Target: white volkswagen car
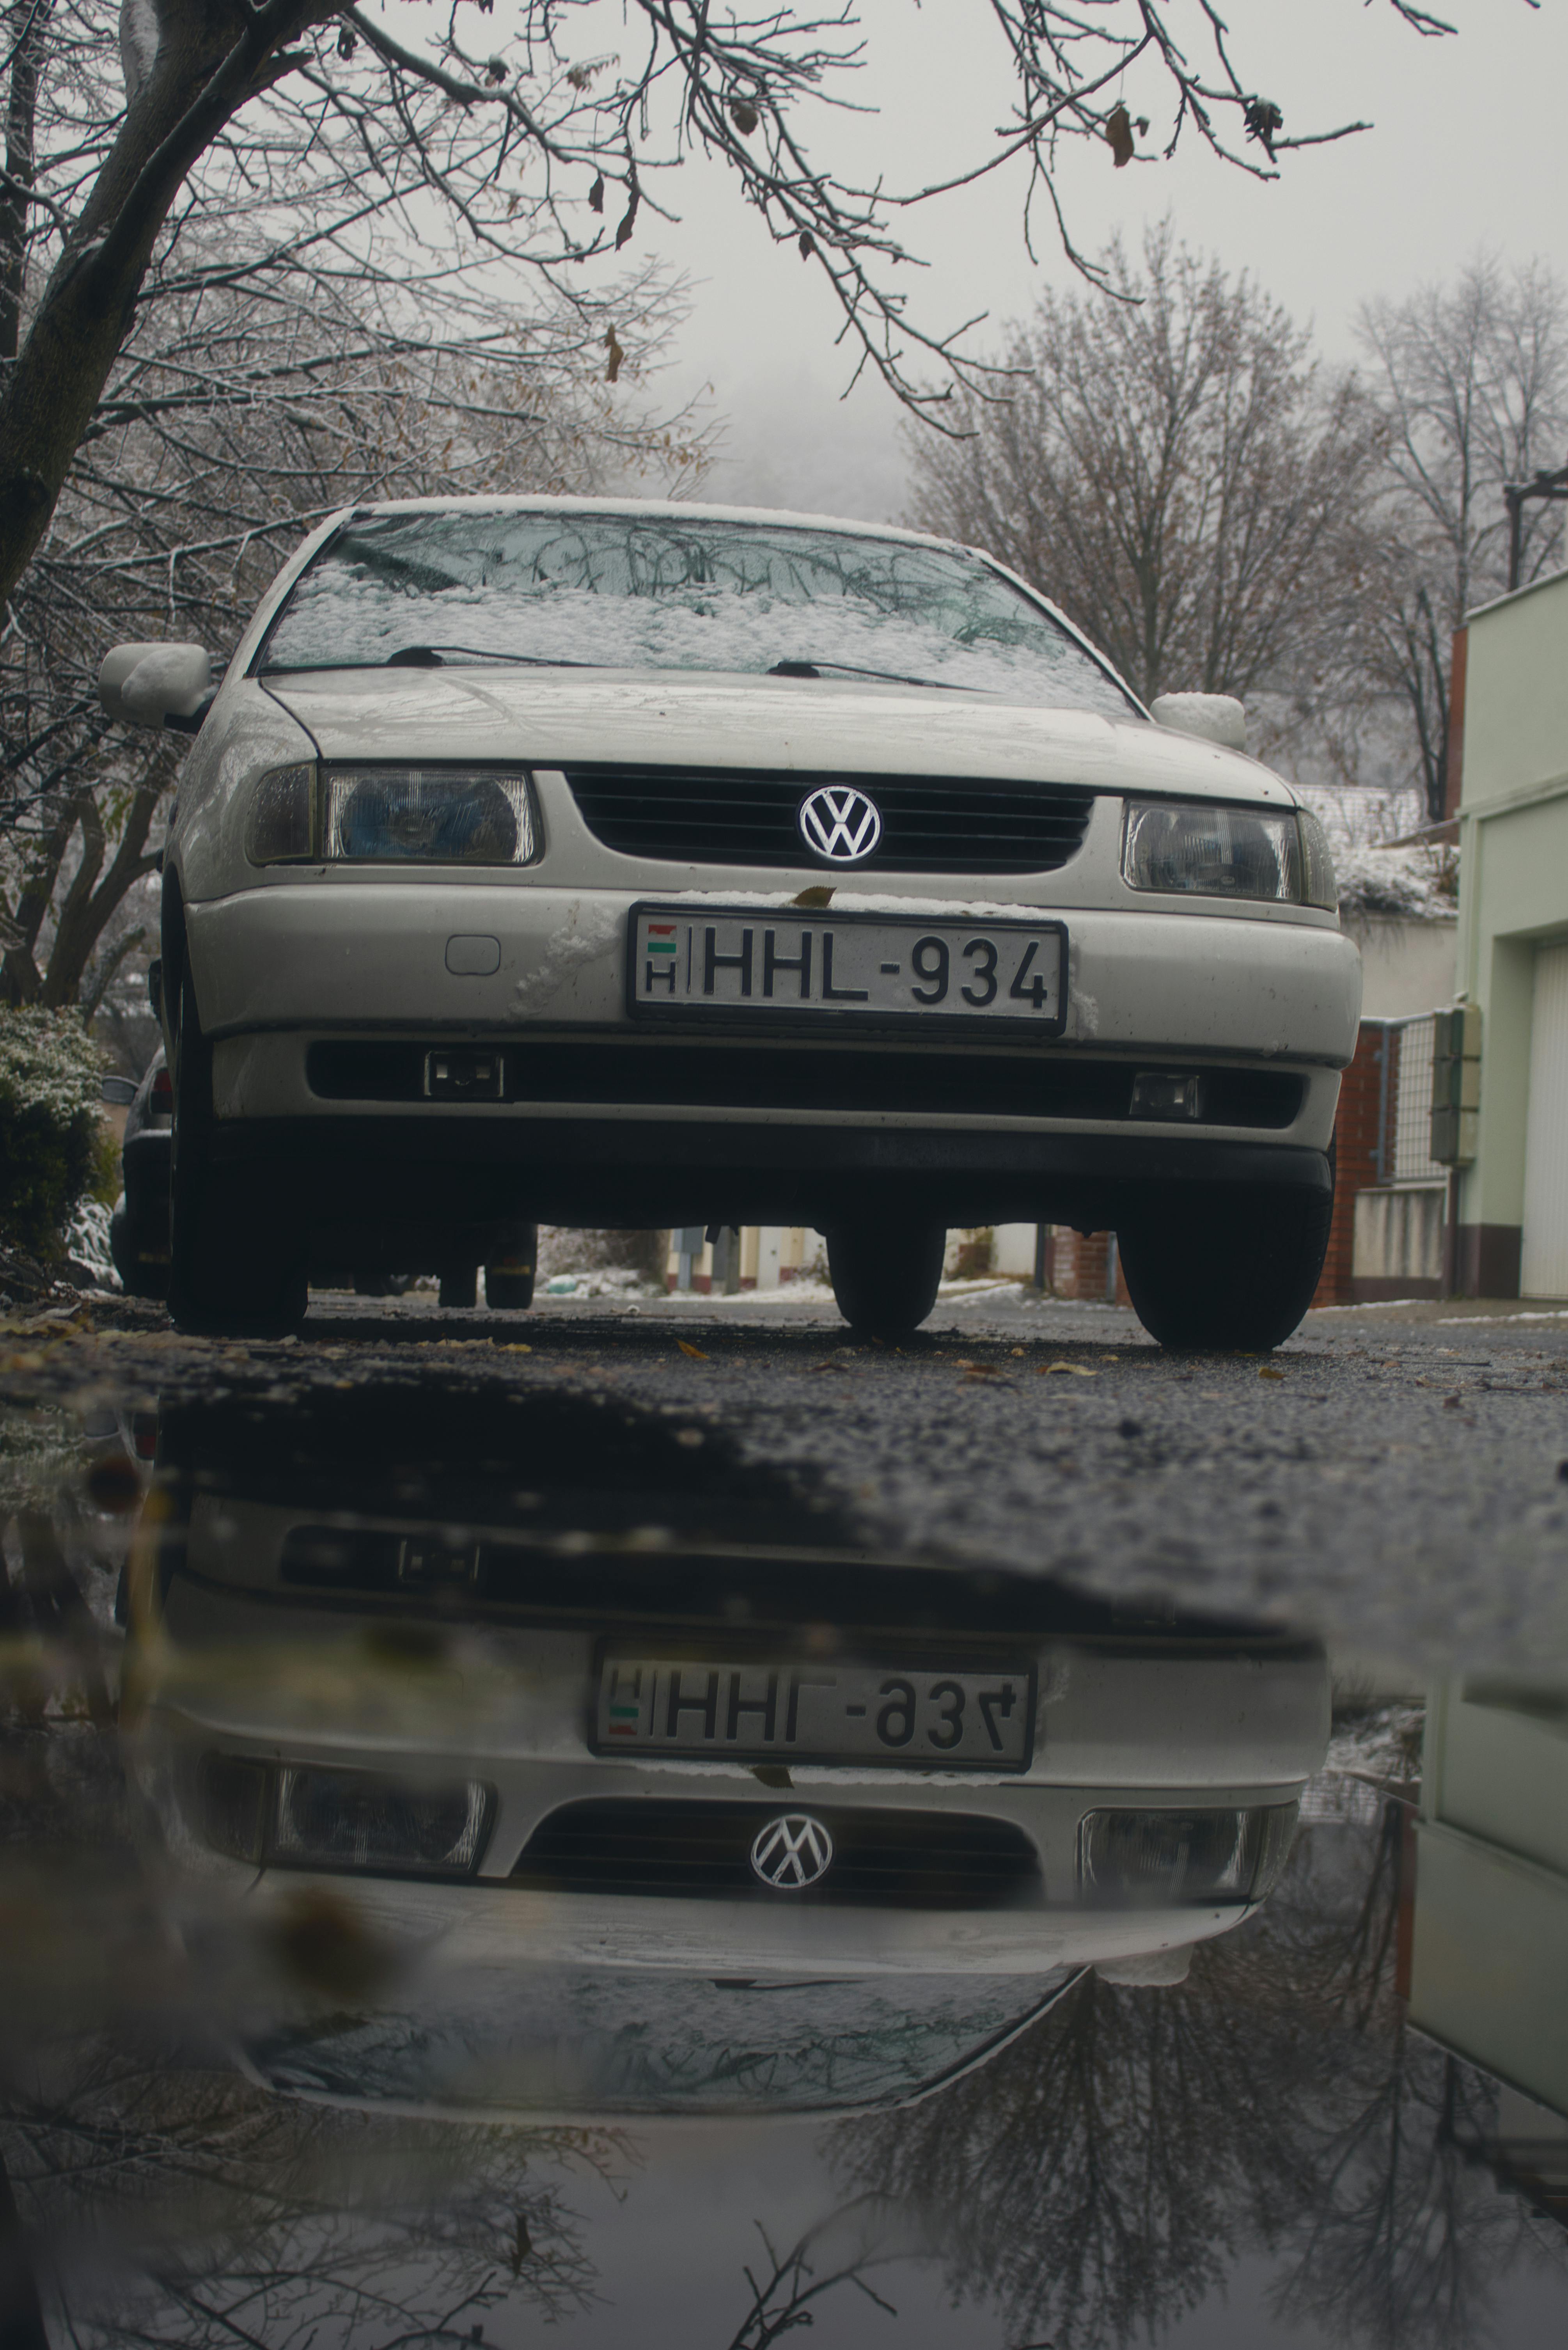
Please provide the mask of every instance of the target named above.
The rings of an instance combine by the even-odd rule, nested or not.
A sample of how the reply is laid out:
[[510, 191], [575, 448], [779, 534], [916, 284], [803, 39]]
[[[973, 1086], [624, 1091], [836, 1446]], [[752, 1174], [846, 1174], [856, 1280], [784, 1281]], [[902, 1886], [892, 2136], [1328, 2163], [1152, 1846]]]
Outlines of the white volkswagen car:
[[469, 1269], [525, 1255], [528, 1225], [773, 1222], [824, 1230], [836, 1296], [852, 1324], [883, 1336], [916, 1327], [933, 1304], [946, 1227], [1019, 1219], [1114, 1230], [1137, 1311], [1166, 1344], [1271, 1347], [1293, 1330], [1312, 1295], [1327, 1239], [1338, 1075], [1355, 1044], [1360, 981], [1321, 829], [1287, 785], [1245, 754], [1238, 704], [1190, 695], [1144, 710], [1106, 662], [1038, 592], [978, 551], [883, 527], [697, 505], [512, 498], [389, 504], [334, 515], [283, 567], [214, 692], [204, 651], [184, 645], [118, 648], [99, 681], [112, 715], [193, 731], [165, 856], [161, 998], [175, 1087], [171, 1306], [187, 1327], [286, 1328], [303, 1314], [311, 1270]]

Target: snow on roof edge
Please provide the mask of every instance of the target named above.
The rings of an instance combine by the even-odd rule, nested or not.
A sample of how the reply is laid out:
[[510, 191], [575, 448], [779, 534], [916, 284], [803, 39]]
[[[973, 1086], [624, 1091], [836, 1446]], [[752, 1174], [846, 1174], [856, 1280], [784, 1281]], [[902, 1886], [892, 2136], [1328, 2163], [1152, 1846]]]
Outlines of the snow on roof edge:
[[362, 502], [337, 510], [330, 519], [336, 521], [356, 515], [461, 511], [631, 514], [678, 519], [752, 523], [762, 522], [791, 528], [826, 528], [859, 536], [953, 549], [964, 553], [981, 552], [958, 541], [894, 525], [823, 514], [767, 507], [711, 504], [698, 501], [600, 497], [553, 494], [469, 494]]

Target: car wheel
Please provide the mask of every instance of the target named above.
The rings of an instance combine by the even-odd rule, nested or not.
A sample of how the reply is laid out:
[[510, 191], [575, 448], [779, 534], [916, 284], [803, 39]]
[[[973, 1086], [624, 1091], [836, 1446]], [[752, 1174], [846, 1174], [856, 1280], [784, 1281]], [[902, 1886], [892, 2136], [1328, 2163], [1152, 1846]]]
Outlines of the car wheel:
[[505, 1249], [484, 1265], [485, 1303], [493, 1310], [520, 1312], [531, 1307], [534, 1296], [537, 1250], [538, 1224], [532, 1223], [514, 1229]]
[[1235, 1194], [1228, 1191], [1201, 1193], [1179, 1211], [1117, 1233], [1121, 1263], [1133, 1307], [1143, 1326], [1160, 1345], [1174, 1349], [1228, 1349], [1267, 1352], [1293, 1335], [1311, 1304], [1326, 1254], [1333, 1213], [1333, 1192], [1270, 1191]]
[[214, 1166], [209, 1147], [213, 1119], [211, 1047], [201, 1032], [189, 974], [182, 981], [174, 1071], [171, 1170], [171, 1254], [167, 1296], [171, 1317], [181, 1328], [196, 1335], [266, 1337], [288, 1335], [304, 1320], [308, 1300], [302, 1250], [296, 1236], [278, 1220], [275, 1195], [246, 1170]]
[[474, 1308], [477, 1303], [477, 1266], [468, 1265], [448, 1268], [440, 1274], [439, 1306], [445, 1310], [465, 1310]]
[[131, 1222], [124, 1193], [112, 1212], [109, 1233], [110, 1254], [126, 1295], [151, 1300], [163, 1300], [168, 1289], [169, 1268], [167, 1255], [160, 1256], [151, 1251], [144, 1256], [137, 1247], [138, 1234]]
[[895, 1340], [912, 1333], [928, 1316], [936, 1300], [946, 1248], [946, 1228], [923, 1222], [867, 1221], [828, 1228], [826, 1237], [830, 1277], [839, 1311], [856, 1331], [868, 1336]]

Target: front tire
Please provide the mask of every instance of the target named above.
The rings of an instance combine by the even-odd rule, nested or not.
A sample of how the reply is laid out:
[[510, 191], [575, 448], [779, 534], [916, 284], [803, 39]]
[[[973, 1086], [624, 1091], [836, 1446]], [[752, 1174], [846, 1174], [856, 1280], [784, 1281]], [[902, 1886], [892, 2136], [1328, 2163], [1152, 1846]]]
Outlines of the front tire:
[[946, 1228], [923, 1222], [868, 1220], [830, 1228], [826, 1236], [830, 1277], [839, 1311], [857, 1334], [888, 1341], [908, 1336], [927, 1318], [937, 1298], [946, 1249]]
[[171, 1162], [171, 1258], [167, 1297], [171, 1319], [191, 1335], [265, 1338], [287, 1336], [305, 1319], [309, 1298], [302, 1253], [296, 1235], [279, 1222], [275, 1191], [244, 1170], [215, 1166], [210, 1148], [213, 1119], [211, 1047], [202, 1035], [189, 972], [182, 982], [173, 1075], [173, 1112]]
[[1294, 1191], [1244, 1192], [1208, 1189], [1166, 1217], [1117, 1233], [1120, 1259], [1132, 1305], [1145, 1328], [1161, 1346], [1176, 1350], [1270, 1351], [1293, 1334], [1308, 1310], [1324, 1263], [1332, 1222], [1334, 1194]]

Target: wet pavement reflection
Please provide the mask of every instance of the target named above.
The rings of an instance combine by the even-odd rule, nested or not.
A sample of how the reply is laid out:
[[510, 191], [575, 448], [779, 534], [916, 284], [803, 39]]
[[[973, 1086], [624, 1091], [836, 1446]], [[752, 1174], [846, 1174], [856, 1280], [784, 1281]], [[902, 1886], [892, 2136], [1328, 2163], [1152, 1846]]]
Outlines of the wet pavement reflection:
[[553, 1387], [235, 1384], [12, 1413], [2, 1424], [3, 1676], [0, 2284], [6, 2345], [525, 2343], [767, 2345], [810, 2320], [819, 2342], [1036, 2345], [1558, 2343], [1568, 2318], [1568, 1673], [1373, 1669], [1284, 1618], [1249, 1622], [870, 1548], [810, 1472], [748, 1461], [712, 1418]]

